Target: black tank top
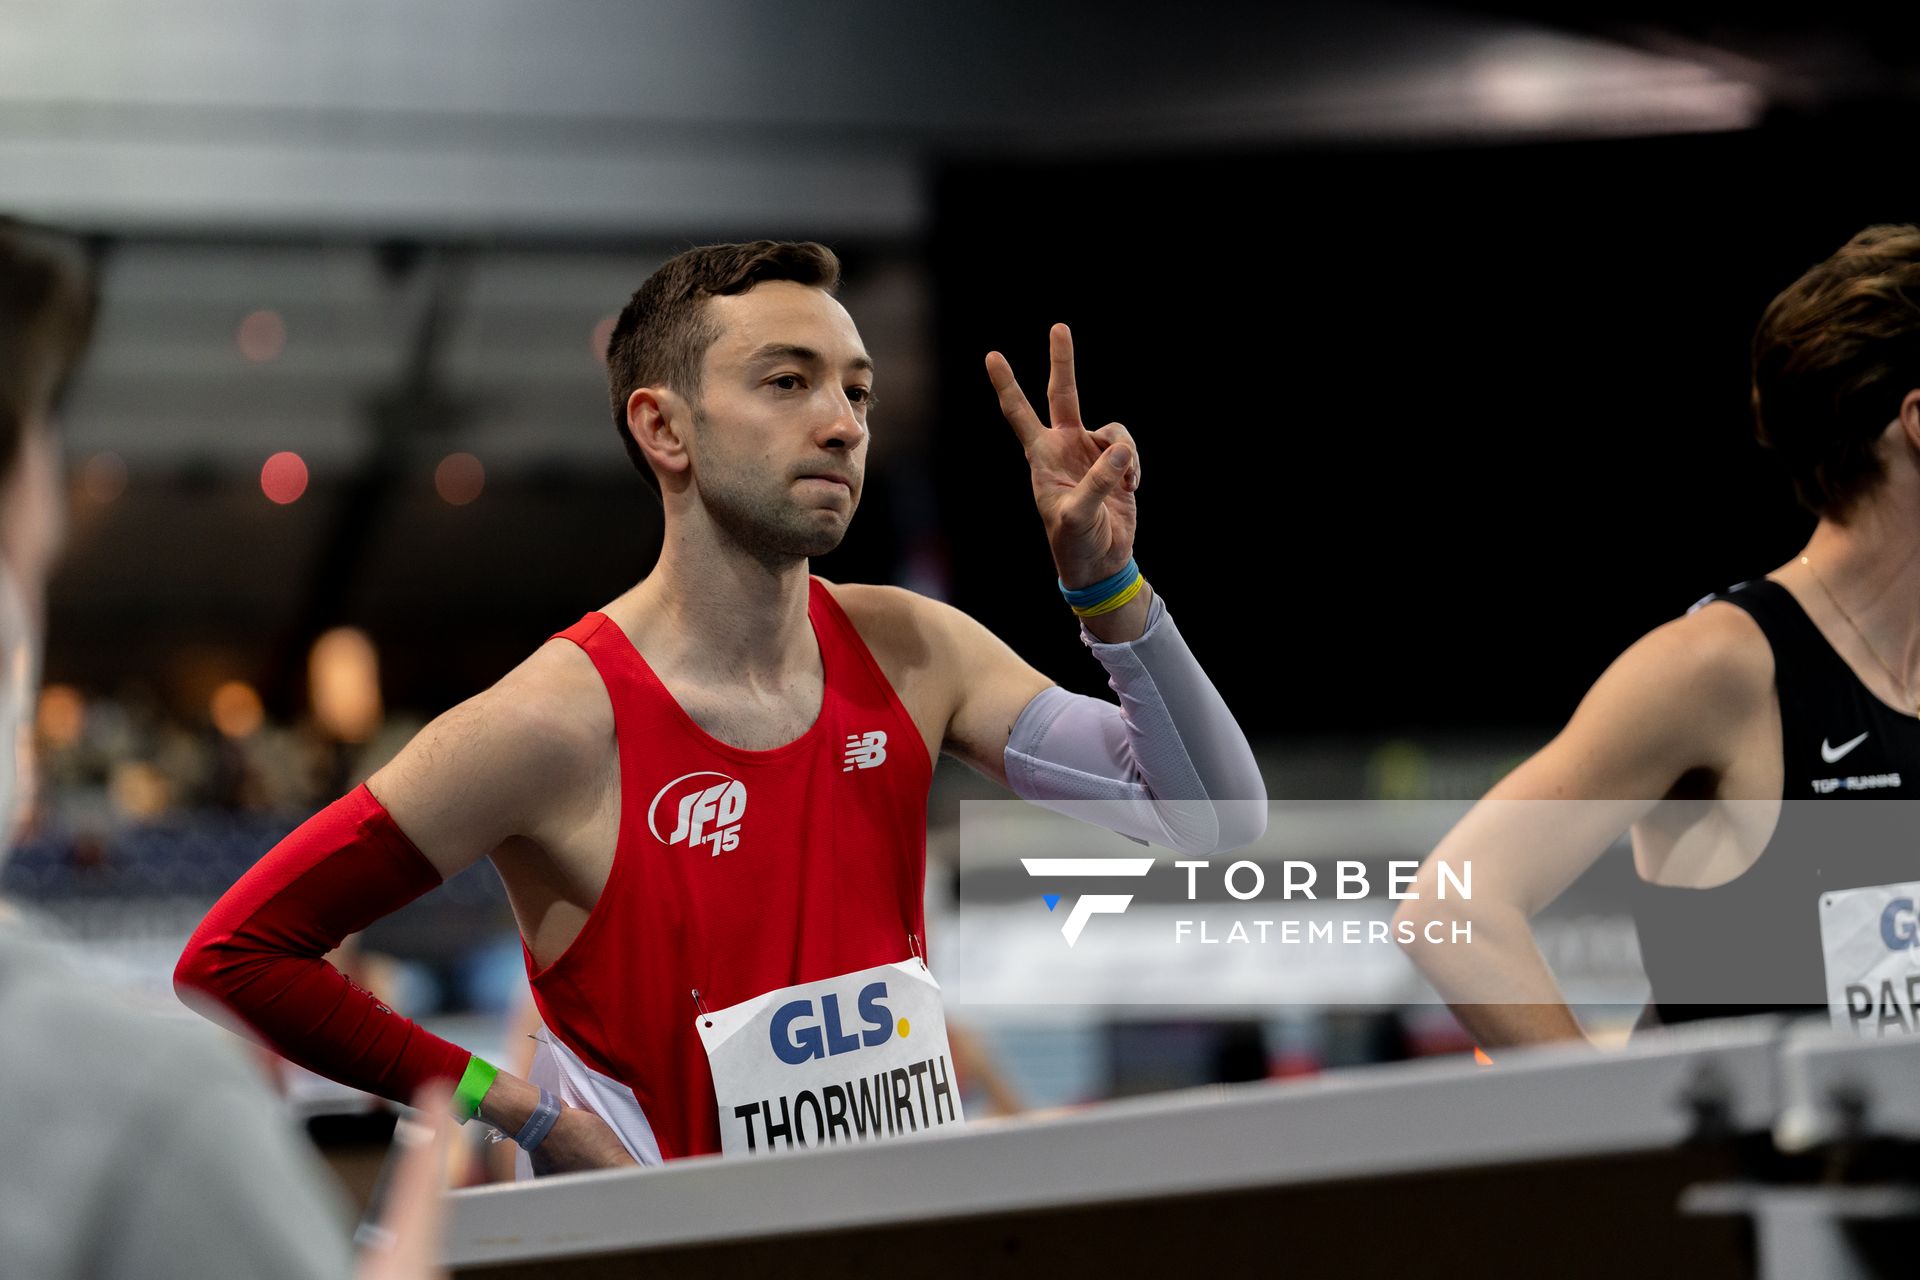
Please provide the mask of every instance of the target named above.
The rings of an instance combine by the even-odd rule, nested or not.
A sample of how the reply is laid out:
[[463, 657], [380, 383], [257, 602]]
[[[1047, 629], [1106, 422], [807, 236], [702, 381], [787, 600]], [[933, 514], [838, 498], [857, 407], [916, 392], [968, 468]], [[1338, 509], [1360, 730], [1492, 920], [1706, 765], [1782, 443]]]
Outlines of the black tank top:
[[1821, 892], [1920, 879], [1920, 841], [1907, 806], [1855, 807], [1841, 820], [1823, 805], [1806, 802], [1913, 798], [1920, 794], [1920, 720], [1893, 710], [1864, 687], [1785, 587], [1765, 579], [1740, 584], [1695, 606], [1723, 600], [1746, 610], [1764, 632], [1774, 654], [1782, 736], [1783, 805], [1779, 822], [1757, 861], [1735, 880], [1711, 889], [1664, 887], [1634, 877], [1634, 916], [1657, 1019], [1661, 1024], [1767, 1012], [1810, 1012], [1826, 1008], [1818, 901]]

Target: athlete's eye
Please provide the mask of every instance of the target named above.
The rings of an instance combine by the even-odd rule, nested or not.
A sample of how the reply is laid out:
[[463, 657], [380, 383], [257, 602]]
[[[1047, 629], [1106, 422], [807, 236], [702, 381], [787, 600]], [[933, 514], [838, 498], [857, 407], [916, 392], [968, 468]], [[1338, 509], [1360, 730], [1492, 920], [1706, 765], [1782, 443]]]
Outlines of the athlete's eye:
[[853, 403], [869, 407], [874, 401], [874, 394], [870, 387], [859, 386], [849, 387], [847, 393], [848, 397]]
[[798, 390], [803, 384], [800, 375], [788, 374], [779, 376], [771, 380], [770, 384], [784, 391]]

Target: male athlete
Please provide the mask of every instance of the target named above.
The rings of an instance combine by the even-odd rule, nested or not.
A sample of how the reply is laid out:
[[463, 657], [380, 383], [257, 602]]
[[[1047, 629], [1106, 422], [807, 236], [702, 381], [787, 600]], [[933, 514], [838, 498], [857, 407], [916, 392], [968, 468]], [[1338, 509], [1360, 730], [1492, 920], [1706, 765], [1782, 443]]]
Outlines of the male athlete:
[[[1115, 829], [1195, 854], [1237, 847], [1259, 837], [1261, 808], [1265, 793], [1247, 742], [1132, 561], [1140, 462], [1125, 427], [1081, 424], [1069, 331], [1051, 331], [1050, 426], [1040, 421], [997, 352], [986, 369], [1023, 448], [1064, 594], [1121, 705], [1060, 691], [965, 614], [897, 588], [830, 584], [808, 575], [809, 559], [839, 544], [861, 496], [875, 374], [852, 319], [835, 299], [838, 260], [817, 244], [761, 242], [694, 249], [667, 262], [633, 295], [607, 352], [613, 417], [633, 462], [658, 485], [666, 516], [662, 556], [648, 578], [546, 644], [492, 688], [437, 719], [383, 769], [280, 843], [216, 905], [183, 954], [176, 984], [215, 995], [283, 1054], [342, 1081], [397, 1099], [430, 1077], [460, 1080], [455, 1106], [514, 1136], [543, 1173], [918, 1131], [958, 1119], [936, 989], [925, 971], [922, 908], [926, 800], [933, 760], [942, 749], [1039, 803], [1111, 799]], [[529, 1082], [502, 1072], [390, 1012], [320, 959], [338, 941], [486, 855], [502, 875], [523, 936], [533, 991], [548, 1032]]]
[[[1759, 436], [1787, 465], [1802, 504], [1820, 518], [1802, 554], [1764, 578], [1714, 596], [1638, 641], [1599, 678], [1561, 734], [1492, 789], [1432, 854], [1399, 917], [1414, 921], [1471, 919], [1472, 943], [1408, 948], [1469, 1031], [1487, 1048], [1582, 1037], [1527, 924], [1630, 826], [1637, 876], [1634, 908], [1656, 1023], [1828, 1005], [1821, 918], [1851, 892], [1920, 880], [1905, 806], [1834, 808], [1829, 802], [1920, 795], [1920, 290], [1920, 228], [1880, 225], [1863, 231], [1781, 293], [1764, 312], [1754, 343], [1753, 399]], [[1472, 901], [1436, 897], [1438, 862], [1472, 863]]]

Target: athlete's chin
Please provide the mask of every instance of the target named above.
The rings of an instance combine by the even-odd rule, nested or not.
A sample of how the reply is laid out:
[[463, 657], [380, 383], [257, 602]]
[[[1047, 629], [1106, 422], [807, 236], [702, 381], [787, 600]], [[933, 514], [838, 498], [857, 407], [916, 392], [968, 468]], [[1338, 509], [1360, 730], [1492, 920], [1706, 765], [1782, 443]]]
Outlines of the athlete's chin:
[[827, 554], [837, 548], [844, 539], [850, 522], [848, 513], [819, 509], [794, 511], [756, 531], [754, 535], [744, 538], [744, 543], [761, 551], [783, 557], [810, 558]]
[[838, 501], [823, 505], [819, 503], [726, 501], [724, 495], [707, 495], [706, 507], [717, 529], [734, 544], [758, 558], [777, 560], [822, 556], [838, 547], [846, 535], [856, 502]]
[[[845, 516], [839, 516], [831, 522], [821, 521], [813, 528], [800, 533], [795, 542], [804, 547], [799, 553], [810, 558], [824, 555], [836, 549], [844, 539], [850, 522]], [[817, 514], [825, 516], [834, 514], [823, 512]]]

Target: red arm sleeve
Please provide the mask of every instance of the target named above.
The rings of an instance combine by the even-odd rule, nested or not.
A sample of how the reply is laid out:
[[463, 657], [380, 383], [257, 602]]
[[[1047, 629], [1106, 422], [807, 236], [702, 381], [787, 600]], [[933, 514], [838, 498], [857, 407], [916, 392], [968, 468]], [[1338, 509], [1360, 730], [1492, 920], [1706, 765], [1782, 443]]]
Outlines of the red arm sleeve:
[[183, 1000], [207, 1013], [205, 996], [216, 1000], [282, 1056], [343, 1083], [405, 1103], [430, 1079], [459, 1079], [471, 1055], [396, 1014], [322, 958], [345, 938], [438, 886], [441, 877], [364, 785], [321, 811], [275, 846], [224, 895], [193, 934], [175, 970], [175, 988]]

